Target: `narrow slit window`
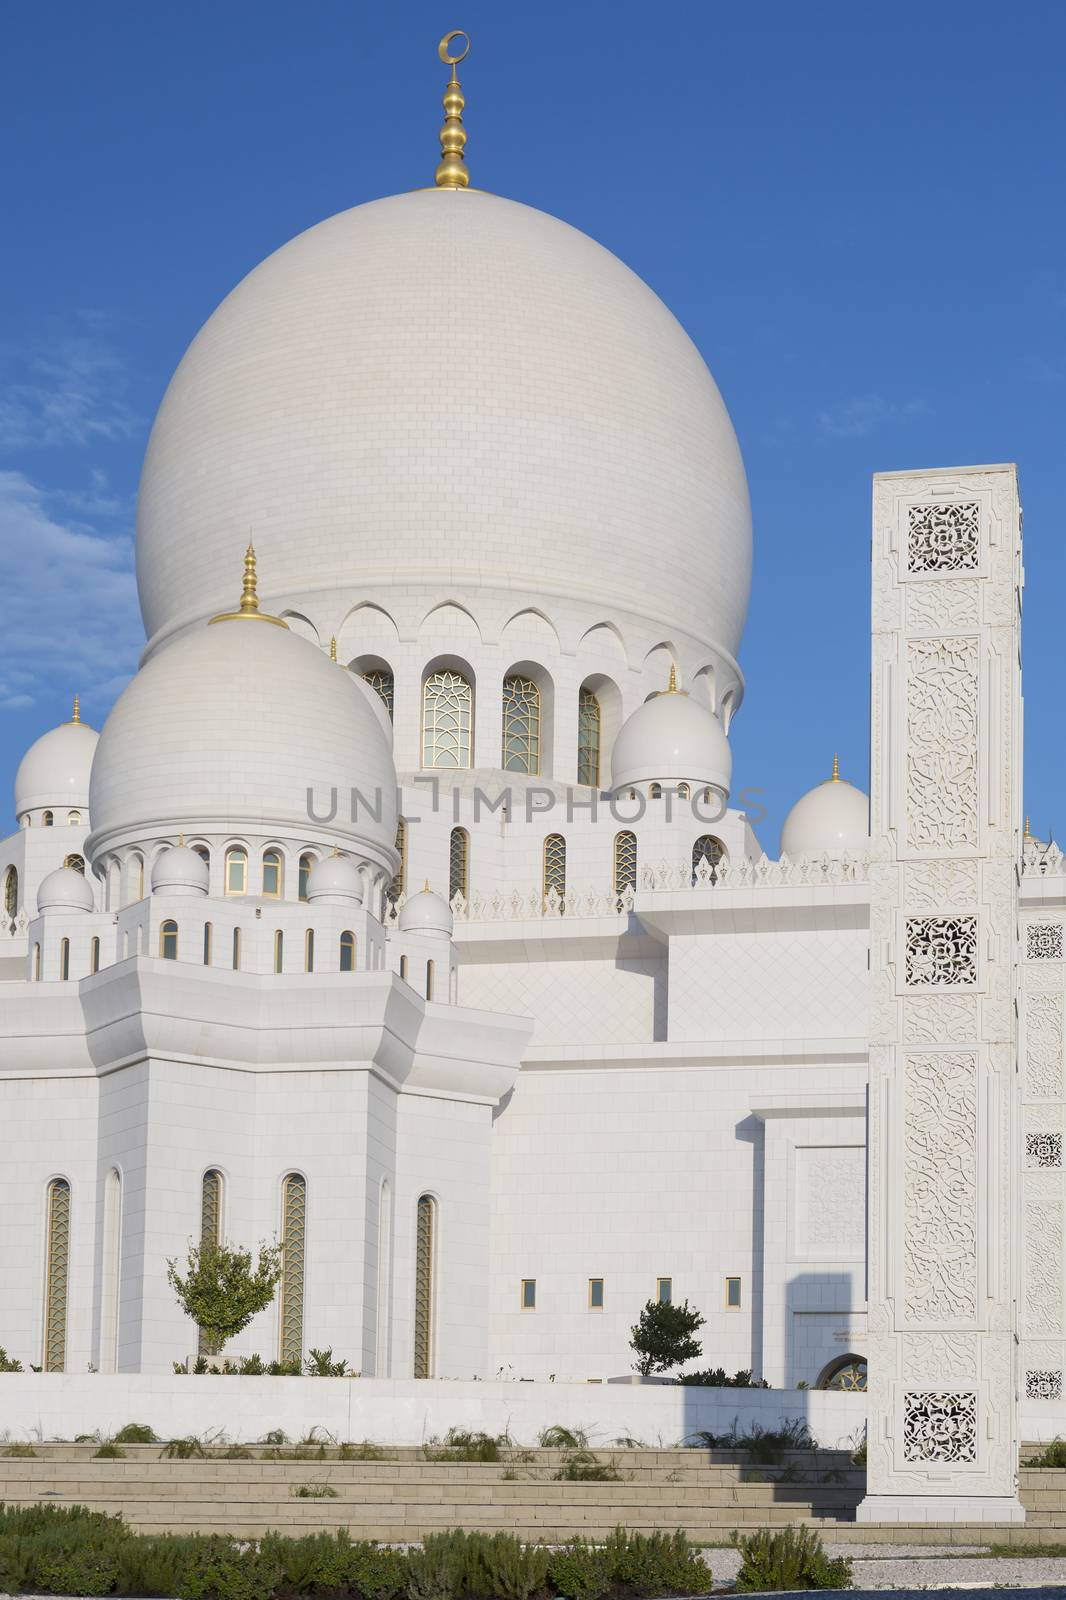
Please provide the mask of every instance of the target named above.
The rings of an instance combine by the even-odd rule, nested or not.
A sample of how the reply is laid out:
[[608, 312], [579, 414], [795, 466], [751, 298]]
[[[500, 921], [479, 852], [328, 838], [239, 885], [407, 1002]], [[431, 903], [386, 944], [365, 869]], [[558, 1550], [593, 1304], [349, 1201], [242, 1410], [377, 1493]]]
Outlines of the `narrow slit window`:
[[536, 1310], [536, 1280], [528, 1279], [521, 1281], [520, 1301], [521, 1309], [525, 1311]]
[[60, 978], [64, 981], [69, 980], [70, 972], [70, 942], [68, 938], [62, 938], [60, 946]]
[[160, 927], [160, 955], [163, 959], [178, 960], [178, 923], [173, 920], [165, 920]]
[[67, 1330], [71, 1220], [71, 1187], [67, 1180], [60, 1178], [49, 1183], [47, 1194], [47, 1252], [45, 1294], [45, 1317], [43, 1367], [46, 1372], [62, 1372], [65, 1367]]
[[427, 1379], [432, 1376], [434, 1357], [435, 1270], [437, 1244], [436, 1203], [430, 1195], [423, 1194], [417, 1202], [415, 1267], [414, 1365], [413, 1374], [415, 1378]]
[[275, 931], [274, 940], [274, 973], [279, 974], [283, 972], [284, 949], [284, 938], [283, 931], [279, 929]]
[[672, 1279], [668, 1277], [660, 1277], [657, 1281], [657, 1301], [661, 1304], [670, 1304], [672, 1301]]
[[589, 1278], [588, 1283], [588, 1303], [589, 1309], [602, 1310], [604, 1306], [604, 1280], [600, 1278]]
[[91, 941], [90, 952], [90, 973], [94, 975], [99, 972], [100, 964], [100, 941], [99, 937], [93, 937]]
[[305, 935], [305, 971], [309, 973], [314, 971], [314, 929], [307, 929]]
[[354, 933], [350, 931], [343, 931], [340, 937], [340, 972], [354, 972], [356, 964], [356, 942]]
[[232, 964], [233, 970], [239, 970], [241, 963], [241, 933], [239, 928], [234, 928], [232, 938]]
[[213, 930], [211, 922], [207, 922], [204, 926], [203, 937], [203, 964], [210, 967], [212, 960]]
[[290, 1173], [283, 1182], [282, 1206], [283, 1244], [280, 1301], [280, 1360], [302, 1362], [305, 1285], [306, 1219], [306, 1180], [301, 1174]]
[[738, 1277], [727, 1277], [725, 1281], [725, 1304], [727, 1309], [740, 1309], [742, 1305], [742, 1279]]

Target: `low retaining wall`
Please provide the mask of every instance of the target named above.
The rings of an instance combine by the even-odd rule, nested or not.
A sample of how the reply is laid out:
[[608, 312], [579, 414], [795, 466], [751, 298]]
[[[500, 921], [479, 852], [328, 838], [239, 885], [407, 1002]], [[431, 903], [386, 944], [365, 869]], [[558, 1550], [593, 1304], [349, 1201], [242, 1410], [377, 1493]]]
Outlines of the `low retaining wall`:
[[147, 1423], [164, 1439], [221, 1430], [231, 1442], [255, 1442], [272, 1429], [282, 1429], [291, 1440], [303, 1437], [315, 1427], [342, 1441], [370, 1440], [383, 1445], [418, 1445], [455, 1427], [498, 1434], [506, 1430], [518, 1444], [535, 1444], [542, 1429], [554, 1424], [585, 1431], [593, 1444], [607, 1444], [625, 1435], [650, 1445], [672, 1446], [698, 1431], [726, 1433], [736, 1418], [738, 1429], [779, 1427], [786, 1419], [804, 1420], [823, 1448], [853, 1448], [862, 1438], [866, 1408], [863, 1394], [813, 1391], [474, 1381], [71, 1374], [0, 1374], [0, 1430], [15, 1439], [69, 1439], [84, 1433], [112, 1434], [130, 1421]]

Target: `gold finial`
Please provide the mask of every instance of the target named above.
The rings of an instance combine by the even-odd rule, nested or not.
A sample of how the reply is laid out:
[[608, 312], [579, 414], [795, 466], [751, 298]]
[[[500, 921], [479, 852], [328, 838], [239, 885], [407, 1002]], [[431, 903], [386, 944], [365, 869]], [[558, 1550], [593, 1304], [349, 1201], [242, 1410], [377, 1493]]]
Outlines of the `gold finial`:
[[179, 834], [178, 844], [179, 848], [185, 848], [185, 837], [183, 833]]
[[667, 693], [677, 693], [678, 689], [676, 667], [675, 663], [671, 663], [667, 691]]
[[841, 781], [840, 776], [838, 753], [834, 752], [832, 770], [830, 780], [832, 782], [837, 782]]
[[241, 597], [238, 610], [219, 614], [209, 619], [212, 624], [227, 620], [246, 619], [264, 621], [286, 629], [288, 625], [281, 619], [260, 611], [257, 590], [256, 558], [253, 543], [249, 541], [244, 560], [244, 575]]
[[[469, 37], [461, 30], [453, 30], [444, 36], [437, 49], [441, 62], [452, 67], [451, 75], [443, 97], [445, 121], [440, 133], [442, 157], [435, 174], [436, 187], [455, 189], [466, 188], [469, 184], [469, 172], [464, 159], [464, 150], [467, 136], [461, 119], [465, 101], [457, 76], [456, 66], [466, 58], [470, 47]], [[461, 38], [465, 42], [457, 54], [450, 51], [451, 44]]]
[[337, 653], [337, 640], [335, 634], [331, 636], [330, 645], [330, 658], [335, 664], [338, 660]]
[[423, 893], [427, 893], [431, 892], [428, 877], [424, 879]]
[[1026, 815], [1025, 819], [1023, 836], [1026, 840], [1032, 837], [1030, 829], [1030, 819], [1028, 815]]
[[80, 724], [81, 720], [80, 713], [80, 694], [75, 694], [73, 698], [72, 714], [69, 720], [71, 724]]

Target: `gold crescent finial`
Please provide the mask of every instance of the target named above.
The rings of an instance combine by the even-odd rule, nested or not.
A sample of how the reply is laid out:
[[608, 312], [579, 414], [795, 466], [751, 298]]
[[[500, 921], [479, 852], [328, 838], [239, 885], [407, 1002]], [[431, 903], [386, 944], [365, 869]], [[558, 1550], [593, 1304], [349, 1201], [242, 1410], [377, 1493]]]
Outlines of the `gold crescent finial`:
[[73, 698], [72, 714], [69, 720], [74, 724], [80, 724], [80, 694], [75, 694]]
[[209, 620], [212, 624], [227, 620], [245, 619], [263, 621], [286, 629], [288, 625], [281, 619], [260, 611], [257, 590], [256, 557], [253, 544], [250, 540], [245, 553], [242, 592], [238, 610], [215, 615]]
[[840, 777], [839, 762], [838, 754], [835, 752], [833, 758], [832, 771], [830, 781], [835, 782], [841, 781]]
[[[451, 75], [443, 97], [445, 119], [440, 135], [442, 157], [435, 174], [435, 185], [442, 188], [461, 189], [469, 186], [469, 173], [463, 156], [467, 137], [462, 118], [465, 101], [456, 73], [456, 66], [466, 58], [470, 48], [470, 39], [463, 30], [452, 30], [443, 37], [438, 47], [438, 55], [443, 64], [451, 66]], [[464, 46], [457, 54], [449, 48], [457, 38], [464, 40]]]

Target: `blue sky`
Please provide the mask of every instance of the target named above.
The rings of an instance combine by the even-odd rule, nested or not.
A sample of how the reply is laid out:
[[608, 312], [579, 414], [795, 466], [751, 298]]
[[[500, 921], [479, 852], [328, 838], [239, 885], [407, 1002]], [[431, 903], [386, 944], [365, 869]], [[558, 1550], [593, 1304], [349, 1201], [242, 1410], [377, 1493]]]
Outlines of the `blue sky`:
[[867, 784], [870, 473], [879, 470], [1016, 460], [1026, 513], [1026, 802], [1036, 830], [1066, 833], [1066, 740], [1063, 736], [1066, 454], [1066, 222], [1062, 205], [1066, 8], [1033, 0], [1008, 9], [985, 0], [793, 1], [556, 4], [366, 5], [340, 0], [186, 0], [182, 7], [53, 1], [7, 11], [0, 78], [0, 595], [0, 819], [10, 819], [10, 781], [25, 745], [67, 714], [75, 688], [96, 727], [134, 666], [142, 637], [131, 571], [138, 467], [156, 405], [189, 339], [232, 285], [285, 239], [336, 210], [432, 180], [442, 78], [435, 42], [447, 28], [465, 25], [474, 41], [464, 72], [471, 170], [478, 185], [556, 213], [616, 251], [666, 300], [699, 345], [718, 381], [742, 442], [752, 491], [756, 549], [753, 604], [741, 655], [749, 692], [733, 731], [736, 787], [762, 787], [770, 814], [760, 833], [770, 851], [790, 801], [825, 774], [837, 748], [845, 775]]

